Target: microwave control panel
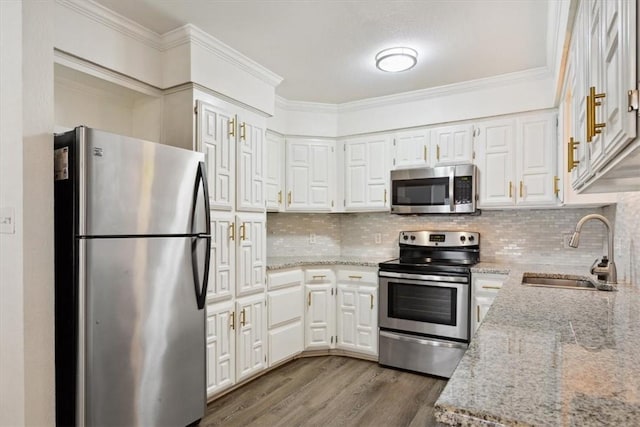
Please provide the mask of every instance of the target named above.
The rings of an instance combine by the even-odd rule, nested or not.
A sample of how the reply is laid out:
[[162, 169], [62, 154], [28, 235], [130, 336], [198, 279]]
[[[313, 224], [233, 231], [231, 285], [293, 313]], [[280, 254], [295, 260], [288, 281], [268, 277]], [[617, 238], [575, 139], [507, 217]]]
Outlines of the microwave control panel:
[[473, 181], [472, 176], [458, 176], [454, 178], [454, 199], [456, 205], [463, 204], [471, 204], [473, 201]]

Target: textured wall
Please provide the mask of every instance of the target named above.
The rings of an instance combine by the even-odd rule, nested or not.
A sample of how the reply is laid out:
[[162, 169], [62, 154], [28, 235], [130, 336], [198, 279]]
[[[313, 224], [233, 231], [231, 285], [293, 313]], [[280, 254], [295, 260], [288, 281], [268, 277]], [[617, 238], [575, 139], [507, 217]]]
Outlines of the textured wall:
[[609, 207], [605, 208], [606, 216], [611, 220], [615, 221], [614, 225], [615, 247], [615, 259], [618, 272], [618, 281], [631, 282], [636, 284], [640, 283], [640, 214], [640, 192], [631, 192], [629, 193], [619, 193], [616, 207]]
[[[460, 231], [477, 231], [481, 233], [481, 260], [486, 261], [525, 262], [582, 265], [588, 268], [594, 259], [604, 254], [603, 242], [605, 237], [604, 226], [596, 222], [586, 224], [581, 235], [580, 247], [576, 249], [563, 247], [563, 237], [571, 233], [580, 218], [589, 213], [603, 213], [602, 209], [556, 209], [552, 210], [522, 210], [484, 211], [478, 216], [458, 215], [401, 216], [384, 213], [335, 214], [269, 214], [267, 223], [268, 233], [268, 256], [278, 256], [340, 254], [346, 256], [368, 256], [378, 259], [397, 257], [398, 233], [403, 230], [417, 230], [430, 229]], [[316, 233], [316, 244], [309, 244], [309, 233]], [[374, 237], [376, 233], [381, 233], [381, 243], [376, 245]]]

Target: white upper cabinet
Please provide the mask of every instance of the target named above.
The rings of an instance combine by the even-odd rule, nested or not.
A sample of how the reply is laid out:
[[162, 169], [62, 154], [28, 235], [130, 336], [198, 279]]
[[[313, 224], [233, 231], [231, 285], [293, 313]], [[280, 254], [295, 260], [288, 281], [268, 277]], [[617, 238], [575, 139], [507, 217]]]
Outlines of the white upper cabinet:
[[430, 141], [431, 133], [429, 129], [414, 130], [399, 132], [394, 135], [393, 169], [398, 169], [418, 167], [428, 167], [432, 165], [431, 156], [431, 146]]
[[456, 125], [435, 128], [431, 130], [431, 145], [433, 162], [434, 166], [471, 163], [473, 162], [473, 136], [474, 130], [472, 125], [468, 124]]
[[207, 179], [209, 188], [211, 209], [232, 210], [234, 206], [235, 184], [235, 116], [228, 111], [203, 102], [197, 101], [197, 136], [196, 145], [197, 149], [205, 154], [205, 160], [207, 168]]
[[286, 211], [331, 211], [335, 204], [335, 142], [331, 141], [300, 139], [294, 139], [286, 141]]
[[345, 211], [380, 210], [385, 210], [389, 208], [389, 180], [390, 138], [384, 135], [346, 140], [344, 144], [345, 158]]
[[557, 182], [555, 178], [557, 150], [556, 143], [556, 112], [543, 112], [516, 116], [512, 118], [491, 120], [479, 123], [477, 139], [479, 178], [479, 208], [525, 206], [552, 206], [557, 204]]
[[285, 141], [284, 137], [267, 131], [266, 138], [266, 165], [265, 188], [266, 207], [268, 212], [276, 212], [283, 209], [284, 179]]
[[264, 129], [241, 118], [238, 118], [237, 131], [237, 210], [246, 211], [254, 211], [261, 212], [265, 210], [264, 187], [265, 164], [264, 141]]

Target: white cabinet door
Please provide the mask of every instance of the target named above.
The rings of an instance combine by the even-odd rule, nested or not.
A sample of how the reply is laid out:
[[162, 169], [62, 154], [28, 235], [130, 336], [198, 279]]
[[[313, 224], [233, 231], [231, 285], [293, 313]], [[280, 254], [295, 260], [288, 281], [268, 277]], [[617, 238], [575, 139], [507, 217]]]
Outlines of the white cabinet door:
[[266, 166], [265, 189], [266, 207], [268, 211], [276, 212], [282, 209], [283, 203], [284, 172], [285, 156], [284, 148], [285, 146], [285, 138], [267, 131], [266, 140]]
[[305, 319], [305, 350], [328, 349], [334, 346], [334, 315], [335, 317], [334, 285], [330, 283], [305, 285], [305, 304], [306, 308]]
[[198, 100], [197, 105], [197, 138], [196, 145], [199, 151], [204, 152], [207, 169], [207, 179], [209, 188], [211, 209], [230, 210], [234, 207], [235, 183], [235, 117], [229, 112]]
[[393, 158], [393, 169], [399, 169], [417, 167], [427, 167], [431, 165], [430, 140], [431, 132], [427, 129], [401, 132], [394, 135], [394, 146], [395, 150]]
[[207, 374], [207, 396], [209, 397], [235, 384], [235, 345], [234, 304], [230, 301], [224, 303], [207, 305], [206, 344]]
[[266, 328], [265, 301], [264, 294], [260, 294], [240, 299], [236, 302], [237, 306], [238, 333], [237, 342], [237, 381], [241, 381], [261, 371], [267, 367], [265, 340], [266, 340]]
[[246, 213], [236, 215], [236, 231], [235, 238], [237, 242], [237, 270], [236, 295], [241, 296], [263, 291], [265, 289], [266, 251], [266, 221], [265, 214], [254, 214]]
[[479, 207], [512, 206], [515, 202], [514, 196], [515, 154], [515, 119], [500, 119], [480, 123], [478, 129], [478, 165], [479, 195]]
[[286, 162], [287, 198], [286, 209], [292, 211], [330, 211], [334, 205], [335, 153], [335, 143], [326, 141], [312, 140], [294, 140], [286, 142], [287, 151]]
[[236, 251], [234, 215], [228, 212], [211, 211], [211, 228], [212, 238], [211, 257], [207, 295], [210, 301], [214, 301], [231, 298], [234, 294], [235, 290], [235, 281]]
[[432, 129], [431, 144], [434, 151], [434, 165], [439, 166], [466, 163], [473, 163], [473, 125], [456, 125], [454, 126], [449, 126]]
[[556, 146], [556, 113], [537, 113], [517, 118], [517, 125], [518, 134], [516, 138], [517, 144], [516, 168], [518, 179], [518, 194], [516, 199], [518, 204], [527, 205], [533, 205], [555, 204], [557, 200], [555, 192], [554, 194], [556, 165], [555, 161], [557, 153]]
[[265, 172], [264, 167], [265, 162], [264, 151], [264, 130], [254, 124], [244, 121], [240, 121], [238, 126], [237, 151], [237, 210], [244, 211], [256, 211], [261, 212], [265, 210], [264, 187], [264, 176]]
[[366, 354], [377, 355], [377, 308], [376, 287], [370, 286], [363, 286], [339, 283], [337, 290], [337, 334], [336, 339], [338, 348]]
[[480, 325], [494, 301], [495, 297], [478, 296], [474, 298], [473, 324], [473, 332], [475, 332]]
[[373, 210], [383, 210], [388, 208], [389, 164], [389, 140], [386, 135], [354, 139], [345, 141], [345, 210], [350, 211]]

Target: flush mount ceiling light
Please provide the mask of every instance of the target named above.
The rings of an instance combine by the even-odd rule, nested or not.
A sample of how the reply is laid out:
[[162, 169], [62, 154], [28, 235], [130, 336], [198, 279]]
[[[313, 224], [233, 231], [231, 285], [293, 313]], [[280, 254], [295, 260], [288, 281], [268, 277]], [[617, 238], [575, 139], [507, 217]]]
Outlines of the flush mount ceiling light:
[[413, 49], [406, 47], [395, 47], [380, 51], [376, 56], [376, 67], [381, 70], [387, 72], [399, 72], [408, 70], [414, 67], [417, 62], [417, 52]]

